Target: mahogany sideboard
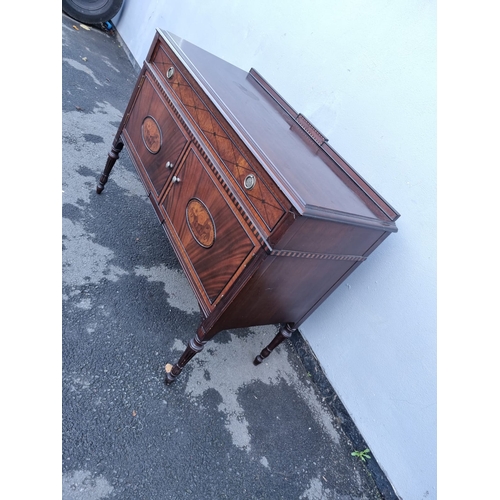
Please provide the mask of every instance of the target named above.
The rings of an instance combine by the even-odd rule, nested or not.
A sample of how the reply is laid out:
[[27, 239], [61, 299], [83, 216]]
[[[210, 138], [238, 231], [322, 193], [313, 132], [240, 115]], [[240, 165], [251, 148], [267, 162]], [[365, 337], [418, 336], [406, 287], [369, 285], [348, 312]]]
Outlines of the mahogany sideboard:
[[246, 72], [170, 33], [158, 29], [117, 132], [96, 192], [101, 193], [122, 148], [126, 145], [152, 205], [168, 237], [199, 303], [202, 320], [195, 335], [178, 361], [166, 366], [166, 383], [172, 382], [191, 358], [221, 330], [271, 324], [281, 324], [275, 339], [253, 360], [258, 365], [282, 341], [290, 336], [333, 291], [348, 277], [389, 234], [398, 231], [395, 222], [399, 215], [329, 144], [327, 139], [301, 114], [296, 112], [256, 70]]

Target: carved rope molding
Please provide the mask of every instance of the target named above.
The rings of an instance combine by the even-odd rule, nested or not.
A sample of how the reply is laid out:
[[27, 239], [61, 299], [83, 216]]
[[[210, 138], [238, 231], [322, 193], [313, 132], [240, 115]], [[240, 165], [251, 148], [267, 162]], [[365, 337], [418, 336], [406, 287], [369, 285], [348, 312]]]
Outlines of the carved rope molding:
[[326, 260], [349, 261], [365, 261], [367, 257], [352, 255], [345, 255], [329, 254], [317, 253], [303, 252], [287, 250], [272, 250], [270, 254], [271, 256], [282, 257], [302, 258], [309, 259], [322, 259]]

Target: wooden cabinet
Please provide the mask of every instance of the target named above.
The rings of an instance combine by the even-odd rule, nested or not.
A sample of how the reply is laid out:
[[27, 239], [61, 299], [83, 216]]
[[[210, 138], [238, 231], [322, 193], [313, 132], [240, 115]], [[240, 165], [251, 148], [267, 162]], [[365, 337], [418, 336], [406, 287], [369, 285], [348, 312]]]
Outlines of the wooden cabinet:
[[175, 380], [187, 362], [218, 332], [225, 329], [271, 324], [282, 324], [276, 337], [254, 360], [257, 365], [283, 340], [291, 335], [305, 320], [388, 235], [398, 230], [394, 222], [400, 215], [338, 155], [325, 138], [304, 116], [294, 110], [254, 69], [246, 72], [169, 33], [158, 29], [116, 135], [96, 191], [101, 193], [122, 148], [126, 145], [151, 202], [199, 302], [202, 318], [198, 330], [181, 357], [174, 365], [167, 364], [167, 383]]
[[191, 146], [177, 173], [178, 182], [173, 182], [160, 206], [166, 218], [165, 222], [175, 246], [182, 255], [185, 270], [196, 284], [198, 299], [206, 311], [212, 311], [228, 291], [232, 282], [240, 275], [255, 254], [257, 244], [252, 237], [248, 226], [233, 213], [231, 199], [226, 196], [219, 181], [215, 176], [197, 148]]

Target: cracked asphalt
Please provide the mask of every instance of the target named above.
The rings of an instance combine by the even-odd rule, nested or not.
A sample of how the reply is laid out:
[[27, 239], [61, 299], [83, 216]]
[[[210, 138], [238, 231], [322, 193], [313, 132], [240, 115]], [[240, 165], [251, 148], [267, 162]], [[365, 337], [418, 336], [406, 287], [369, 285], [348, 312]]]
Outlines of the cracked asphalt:
[[276, 334], [276, 325], [221, 332], [188, 364], [177, 381], [168, 387], [164, 383], [164, 365], [176, 360], [196, 331], [200, 318], [199, 308], [178, 262], [148, 200], [125, 148], [101, 196], [94, 190], [139, 71], [131, 62], [116, 35], [91, 26], [89, 30], [63, 14], [62, 19], [62, 244], [63, 281], [62, 286], [62, 500], [250, 499], [367, 500], [383, 498], [365, 464], [351, 454], [354, 448], [290, 342], [283, 343], [262, 365], [255, 367], [251, 361]]

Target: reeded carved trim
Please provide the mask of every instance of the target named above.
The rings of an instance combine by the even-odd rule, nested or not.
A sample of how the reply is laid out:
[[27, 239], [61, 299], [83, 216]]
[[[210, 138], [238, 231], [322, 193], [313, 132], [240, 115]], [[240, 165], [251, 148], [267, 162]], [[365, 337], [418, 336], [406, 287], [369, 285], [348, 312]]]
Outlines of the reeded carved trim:
[[326, 260], [349, 261], [365, 261], [367, 257], [352, 255], [345, 255], [329, 254], [317, 253], [303, 252], [284, 250], [272, 250], [270, 255], [278, 257], [289, 257], [296, 258], [315, 259]]

